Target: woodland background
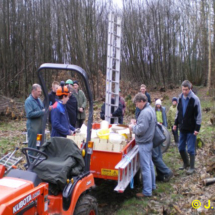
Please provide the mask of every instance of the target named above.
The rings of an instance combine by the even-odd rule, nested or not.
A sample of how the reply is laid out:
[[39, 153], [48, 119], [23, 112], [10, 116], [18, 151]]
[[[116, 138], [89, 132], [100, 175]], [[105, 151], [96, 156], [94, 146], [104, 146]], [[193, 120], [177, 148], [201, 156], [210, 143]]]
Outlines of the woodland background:
[[[37, 81], [36, 71], [41, 64], [47, 62], [76, 64], [84, 68], [88, 73], [95, 99], [103, 87], [99, 77], [100, 72], [105, 76], [106, 70], [108, 15], [110, 11], [122, 17], [121, 75], [121, 79], [140, 85], [144, 83], [148, 86], [167, 86], [171, 84], [180, 84], [184, 79], [188, 79], [195, 85], [207, 85], [214, 86], [214, 76], [215, 62], [211, 60], [215, 54], [214, 38], [215, 34], [215, 1], [203, 0], [123, 0], [123, 8], [119, 8], [110, 0], [0, 0], [0, 94], [11, 97], [25, 97], [29, 94], [31, 85]], [[50, 85], [54, 78], [47, 74], [45, 78]], [[208, 76], [209, 65], [211, 65], [211, 76]]]

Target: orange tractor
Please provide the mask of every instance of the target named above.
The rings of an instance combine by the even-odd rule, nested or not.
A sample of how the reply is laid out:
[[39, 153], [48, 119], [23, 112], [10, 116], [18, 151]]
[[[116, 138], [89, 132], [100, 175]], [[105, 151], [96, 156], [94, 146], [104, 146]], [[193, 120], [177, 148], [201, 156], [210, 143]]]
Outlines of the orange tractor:
[[[38, 136], [41, 138], [41, 145], [40, 150], [29, 148], [23, 148], [22, 151], [26, 157], [27, 163], [27, 171], [15, 169], [10, 170], [6, 176], [0, 179], [0, 215], [19, 214], [29, 215], [34, 214], [51, 214], [55, 215], [60, 214], [70, 214], [91, 215], [98, 214], [97, 202], [95, 198], [91, 196], [89, 191], [95, 186], [94, 178], [117, 181], [118, 183], [114, 190], [122, 194], [130, 182], [131, 188], [133, 180], [138, 183], [142, 183], [142, 176], [139, 165], [138, 147], [135, 143], [135, 139], [132, 139], [127, 143], [118, 151], [110, 151], [93, 149], [93, 143], [91, 140], [91, 133], [92, 129], [96, 130], [100, 129], [100, 124], [93, 123], [93, 102], [92, 95], [90, 90], [87, 76], [84, 70], [78, 66], [73, 65], [55, 64], [42, 64], [38, 70], [38, 75], [45, 98], [45, 116], [43, 122], [42, 135]], [[65, 138], [52, 138], [51, 142], [44, 142], [45, 133], [45, 129], [49, 107], [48, 94], [41, 72], [43, 70], [64, 70], [75, 71], [83, 78], [88, 96], [89, 102], [89, 116], [87, 124], [87, 135], [86, 140], [82, 145], [81, 150], [72, 140]], [[80, 164], [82, 171], [74, 174], [72, 166], [73, 161], [70, 155], [73, 155], [73, 160], [75, 157], [75, 162]], [[164, 128], [165, 134], [167, 138], [166, 144], [169, 145], [170, 139], [168, 131]], [[5, 169], [0, 166], [0, 177]], [[33, 152], [35, 156], [29, 155], [29, 151]], [[82, 150], [86, 152], [82, 158]]]
[[[0, 179], [0, 215], [20, 214], [27, 215], [38, 214], [42, 215], [49, 214], [63, 214], [67, 215], [76, 214], [93, 215], [98, 214], [98, 208], [96, 199], [90, 195], [90, 189], [95, 186], [93, 174], [90, 171], [90, 160], [92, 152], [93, 143], [90, 141], [93, 116], [93, 102], [87, 76], [83, 69], [75, 65], [53, 64], [42, 64], [38, 70], [38, 76], [45, 98], [45, 116], [43, 121], [43, 125], [40, 150], [29, 148], [23, 148], [22, 151], [26, 157], [27, 163], [27, 170], [13, 169], [8, 172], [5, 176]], [[89, 114], [87, 130], [87, 137], [84, 146], [86, 153], [84, 157], [80, 158], [81, 150], [76, 148], [76, 145], [66, 138], [54, 138], [50, 144], [44, 143], [45, 129], [49, 106], [48, 93], [43, 78], [41, 74], [42, 70], [67, 70], [76, 72], [83, 78], [88, 96], [89, 102]], [[70, 166], [72, 162], [81, 163], [81, 173], [79, 170], [79, 174], [72, 175]], [[62, 160], [57, 156], [49, 157], [46, 152], [50, 150], [50, 145], [53, 154], [58, 155], [65, 148]], [[60, 171], [55, 173], [55, 175], [49, 175], [45, 178], [41, 175], [47, 171], [51, 172], [55, 167]], [[59, 183], [61, 186], [57, 193], [50, 191], [50, 183], [54, 189]], [[73, 153], [73, 149], [78, 152], [79, 156], [72, 159], [69, 155]], [[5, 169], [0, 166], [0, 175], [2, 176]], [[66, 182], [65, 177], [67, 177]]]

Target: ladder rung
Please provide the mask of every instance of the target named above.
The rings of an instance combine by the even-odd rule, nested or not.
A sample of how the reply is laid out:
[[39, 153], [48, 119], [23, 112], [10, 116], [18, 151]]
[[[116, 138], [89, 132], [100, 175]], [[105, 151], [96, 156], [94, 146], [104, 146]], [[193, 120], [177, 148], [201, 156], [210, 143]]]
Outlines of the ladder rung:
[[113, 33], [111, 32], [107, 32], [110, 34], [114, 35], [116, 37], [121, 38], [121, 36]]
[[116, 72], [120, 72], [120, 71], [112, 68], [108, 68], [108, 69], [113, 71]]
[[110, 93], [108, 94], [119, 95], [119, 93], [112, 92], [108, 92]]
[[119, 81], [115, 81], [109, 80], [106, 79], [106, 81], [119, 84]]
[[120, 47], [110, 44], [107, 44], [111, 46], [112, 46], [117, 49], [120, 49]]
[[108, 21], [118, 26], [120, 26], [122, 25], [117, 23], [117, 22], [110, 20]]
[[120, 61], [120, 59], [110, 56], [107, 57], [114, 59], [112, 60]]
[[117, 105], [113, 104], [104, 103], [109, 106], [119, 107]]

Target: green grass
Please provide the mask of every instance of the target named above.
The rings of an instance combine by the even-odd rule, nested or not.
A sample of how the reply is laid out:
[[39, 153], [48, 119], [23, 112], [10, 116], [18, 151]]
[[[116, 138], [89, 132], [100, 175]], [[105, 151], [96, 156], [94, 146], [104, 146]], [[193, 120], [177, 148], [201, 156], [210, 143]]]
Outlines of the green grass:
[[[186, 197], [176, 191], [174, 185], [183, 183], [182, 179], [185, 175], [185, 171], [179, 171], [178, 168], [182, 165], [182, 161], [179, 153], [177, 147], [171, 145], [168, 150], [164, 155], [163, 153], [163, 159], [167, 166], [173, 171], [175, 176], [168, 182], [156, 182], [157, 186], [157, 190], [153, 193], [153, 197], [150, 198], [138, 199], [134, 196], [137, 192], [141, 192], [143, 186], [136, 187], [132, 191], [128, 189], [124, 193], [120, 194], [113, 191], [113, 190], [116, 185], [113, 183], [107, 183], [101, 185], [95, 190], [99, 204], [107, 203], [107, 206], [103, 206], [108, 215], [109, 208], [113, 213], [111, 214], [118, 215], [155, 214], [159, 214], [154, 207], [153, 200], [162, 206], [166, 206], [171, 204], [175, 204], [179, 201]], [[25, 127], [25, 121], [18, 122], [14, 121], [2, 122], [0, 119], [0, 134], [4, 136], [0, 136], [0, 154], [9, 151], [13, 151], [15, 146], [19, 146], [19, 143], [25, 141], [25, 136], [21, 134]], [[212, 112], [210, 110], [207, 114], [204, 110], [202, 113], [202, 126], [198, 137], [202, 139], [205, 144], [211, 144], [214, 140], [214, 132], [215, 128], [210, 123], [210, 117], [212, 116]], [[205, 98], [201, 91], [198, 95], [200, 98], [202, 109], [208, 107], [212, 109], [215, 105], [211, 98]], [[168, 108], [171, 104], [171, 100], [164, 100], [164, 105]], [[100, 110], [102, 103], [97, 103], [93, 106], [97, 106], [96, 109]], [[177, 214], [175, 210], [169, 206], [171, 210], [171, 214]], [[147, 213], [148, 205], [152, 205], [151, 209]], [[100, 210], [102, 207], [100, 205]], [[162, 197], [162, 201], [160, 200]]]
[[121, 205], [121, 209], [117, 211], [116, 215], [124, 215], [141, 214], [145, 214], [144, 212], [147, 207], [148, 203], [150, 199], [151, 198], [142, 199], [132, 198], [127, 200]]
[[23, 142], [25, 139], [25, 135], [22, 134], [22, 132], [25, 128], [25, 122], [23, 121], [10, 121], [2, 122], [1, 120], [0, 125], [0, 154], [3, 154], [7, 152], [13, 151], [15, 147], [19, 147], [21, 142]]

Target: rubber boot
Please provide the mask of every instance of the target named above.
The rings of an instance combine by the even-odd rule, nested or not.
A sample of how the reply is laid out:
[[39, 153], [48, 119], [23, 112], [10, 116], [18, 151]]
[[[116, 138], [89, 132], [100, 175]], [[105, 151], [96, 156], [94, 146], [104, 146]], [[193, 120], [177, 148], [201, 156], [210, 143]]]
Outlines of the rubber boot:
[[195, 155], [190, 155], [190, 167], [188, 171], [187, 170], [186, 174], [190, 175], [194, 173], [195, 169], [194, 170], [195, 162]]
[[183, 166], [179, 168], [179, 170], [183, 170], [190, 166], [189, 159], [187, 154], [186, 151], [182, 151], [181, 153], [180, 151], [180, 154], [184, 164], [183, 165]]

